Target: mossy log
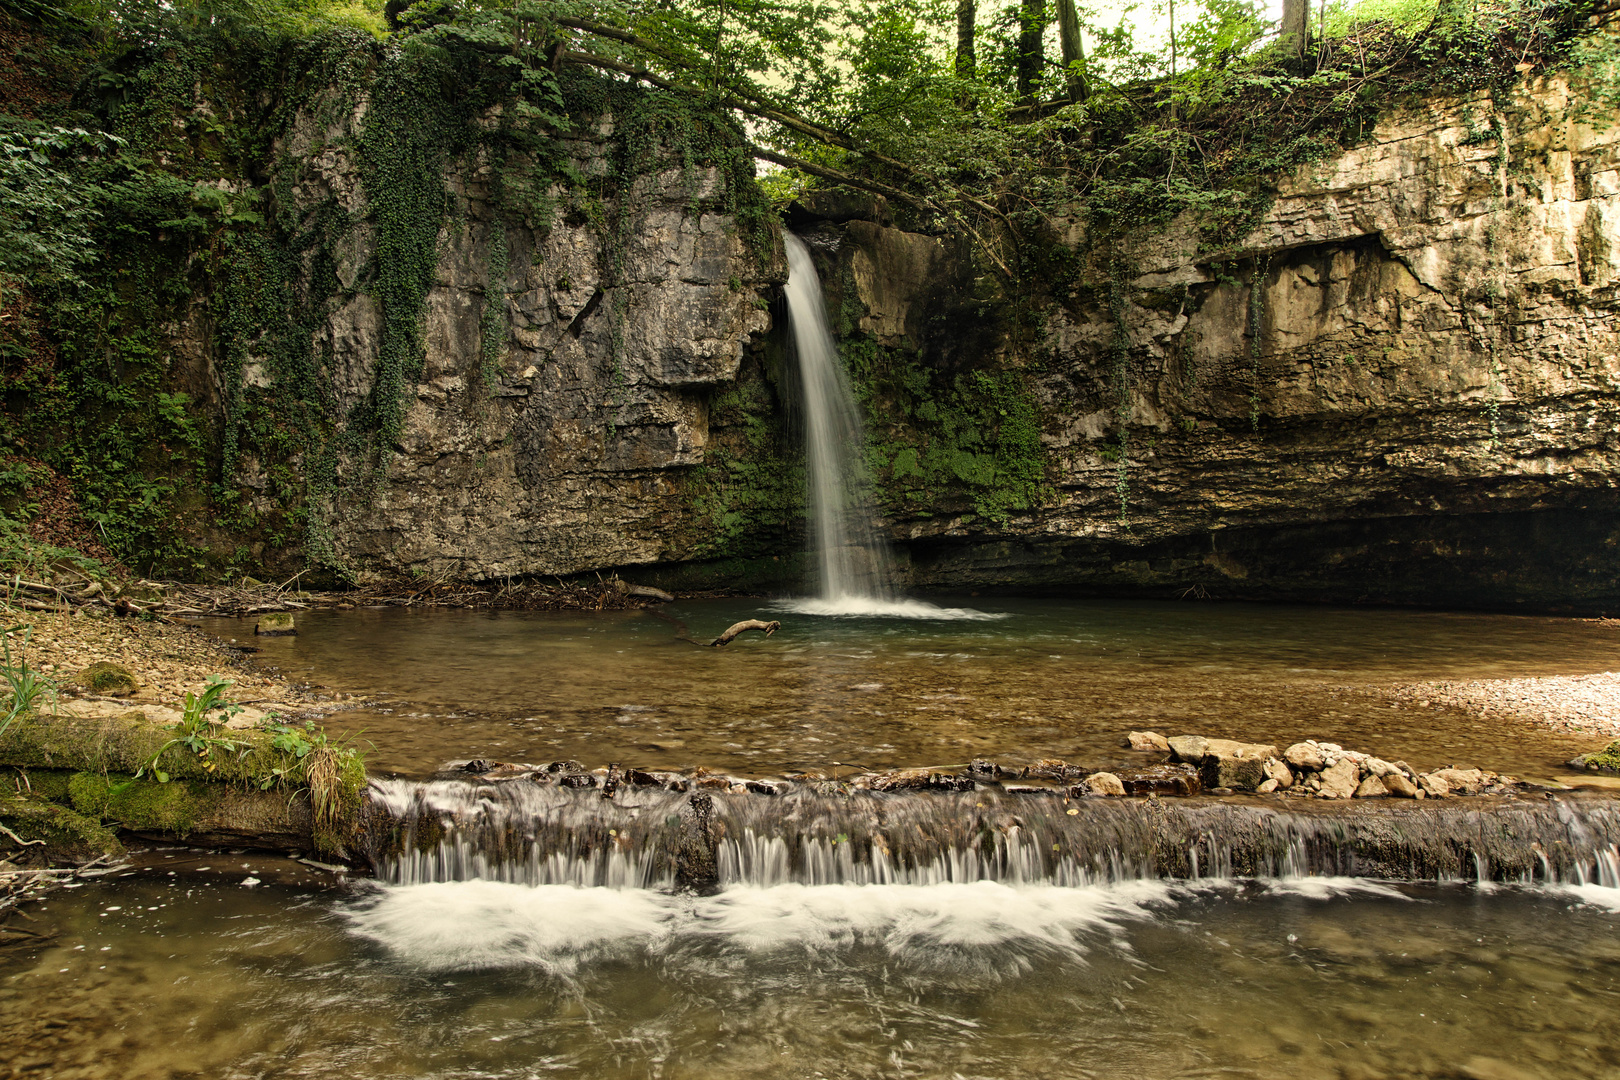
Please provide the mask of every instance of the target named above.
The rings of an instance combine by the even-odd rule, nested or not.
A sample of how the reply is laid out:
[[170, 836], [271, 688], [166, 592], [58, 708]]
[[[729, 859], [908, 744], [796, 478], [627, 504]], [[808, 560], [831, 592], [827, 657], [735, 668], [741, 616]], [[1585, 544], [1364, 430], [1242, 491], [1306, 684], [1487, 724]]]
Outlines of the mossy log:
[[[302, 848], [342, 855], [348, 847], [368, 779], [358, 753], [337, 753], [337, 776], [330, 820], [317, 822], [309, 791], [299, 780], [301, 759], [273, 745], [274, 733], [251, 731], [222, 732], [237, 748], [216, 747], [206, 758], [172, 742], [175, 733], [135, 713], [109, 718], [31, 716], [20, 718], [0, 737], [0, 765], [19, 769], [34, 793], [81, 814], [147, 838], [180, 840], [197, 844], [279, 849]], [[170, 779], [166, 784], [154, 780], [149, 767], [155, 758]]]
[[120, 854], [123, 848], [115, 833], [96, 819], [38, 795], [0, 794], [0, 822], [13, 836], [0, 836], [0, 856], [20, 865], [39, 865], [47, 863], [83, 863], [100, 856]]

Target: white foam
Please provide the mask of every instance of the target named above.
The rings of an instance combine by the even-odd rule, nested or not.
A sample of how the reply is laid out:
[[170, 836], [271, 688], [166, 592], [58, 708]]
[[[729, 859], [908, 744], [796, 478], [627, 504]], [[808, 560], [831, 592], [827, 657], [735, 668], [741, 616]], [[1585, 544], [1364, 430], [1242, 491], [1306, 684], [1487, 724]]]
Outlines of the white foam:
[[1595, 883], [1573, 884], [1550, 887], [1555, 891], [1572, 897], [1580, 903], [1605, 909], [1611, 912], [1620, 913], [1620, 889]]
[[828, 597], [790, 598], [773, 603], [772, 608], [783, 612], [830, 617], [926, 619], [948, 621], [989, 621], [1007, 618], [1007, 613], [984, 612], [965, 608], [946, 608], [915, 599], [894, 599], [855, 595], [836, 595]]
[[1168, 900], [1174, 886], [1154, 880], [1078, 889], [1053, 886], [1016, 887], [985, 881], [928, 885], [781, 885], [768, 888], [731, 888], [697, 906], [693, 931], [753, 952], [789, 949], [818, 952], [860, 945], [880, 945], [893, 957], [919, 959], [941, 950], [1005, 949], [1080, 954], [1078, 933], [1112, 927], [1123, 920], [1146, 917], [1151, 905]]
[[649, 945], [667, 935], [672, 896], [650, 891], [546, 885], [533, 887], [483, 880], [385, 887], [347, 914], [355, 934], [381, 944], [409, 964], [431, 970], [470, 970], [530, 966], [558, 973], [573, 971], [581, 962]]
[[788, 951], [826, 957], [857, 947], [882, 949], [892, 960], [910, 968], [1018, 971], [1038, 956], [1083, 956], [1085, 932], [1113, 934], [1123, 922], [1146, 918], [1179, 890], [1171, 882], [1143, 881], [1084, 888], [1050, 886], [1014, 887], [991, 882], [921, 886], [874, 885], [732, 887], [710, 897], [682, 896], [653, 891], [518, 885], [486, 881], [383, 887], [346, 913], [354, 933], [387, 948], [398, 960], [430, 971], [530, 967], [565, 975], [584, 963], [619, 954], [660, 954], [677, 947], [703, 947], [745, 955]]
[[1371, 879], [1341, 876], [1292, 876], [1265, 880], [1261, 883], [1269, 895], [1295, 896], [1307, 899], [1325, 900], [1356, 895], [1405, 900], [1412, 899], [1388, 883]]

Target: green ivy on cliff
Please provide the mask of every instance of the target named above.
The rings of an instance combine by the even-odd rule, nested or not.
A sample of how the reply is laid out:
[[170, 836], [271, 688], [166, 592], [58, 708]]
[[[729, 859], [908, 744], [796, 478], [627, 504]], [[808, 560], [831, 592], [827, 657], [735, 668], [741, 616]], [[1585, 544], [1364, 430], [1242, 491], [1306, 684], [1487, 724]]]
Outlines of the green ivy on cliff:
[[1050, 499], [1038, 408], [1023, 371], [975, 371], [949, 375], [923, 365], [915, 352], [883, 348], [867, 336], [845, 338], [842, 350], [857, 398], [864, 408], [867, 427], [866, 468], [887, 511], [922, 518], [941, 513], [966, 514], [1002, 526], [1012, 514], [1034, 508]]
[[[599, 208], [611, 287], [643, 213], [633, 193], [639, 176], [677, 166], [690, 181], [692, 205], [735, 214], [757, 249], [769, 246], [772, 220], [734, 126], [699, 105], [572, 68], [554, 74], [545, 56], [549, 40], [513, 20], [423, 20], [384, 43], [353, 4], [305, 3], [296, 13], [272, 0], [233, 5], [189, 0], [173, 5], [134, 5], [102, 25], [44, 9], [21, 19], [41, 51], [66, 64], [65, 93], [34, 103], [29, 116], [0, 117], [0, 138], [32, 138], [71, 126], [114, 150], [49, 149], [37, 167], [83, 203], [71, 235], [81, 251], [56, 278], [30, 267], [26, 290], [0, 290], [0, 301], [30, 316], [0, 324], [9, 447], [70, 478], [84, 517], [118, 554], [142, 569], [194, 576], [264, 563], [308, 563], [342, 574], [330, 534], [331, 515], [375, 495], [399, 440], [424, 362], [427, 310], [443, 239], [477, 228], [487, 271], [479, 355], [469, 358], [468, 386], [494, 387], [507, 351], [508, 228], [548, 229], [558, 197]], [[611, 177], [580, 176], [559, 136], [608, 114], [622, 134]], [[495, 221], [468, 222], [465, 195], [446, 183], [489, 162]], [[370, 305], [378, 316], [374, 356], [354, 354], [354, 341], [334, 341], [333, 321]], [[313, 160], [352, 161], [359, 191], [332, 190]], [[698, 194], [699, 176], [717, 168], [719, 189]], [[617, 289], [610, 310], [623, 312], [627, 294]]]

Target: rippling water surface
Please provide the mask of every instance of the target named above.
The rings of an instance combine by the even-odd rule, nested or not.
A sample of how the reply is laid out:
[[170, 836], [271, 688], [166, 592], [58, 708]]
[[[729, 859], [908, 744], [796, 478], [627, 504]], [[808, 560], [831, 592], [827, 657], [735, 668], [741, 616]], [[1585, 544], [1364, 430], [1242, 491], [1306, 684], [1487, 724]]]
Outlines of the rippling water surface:
[[20, 1071], [43, 1060], [55, 1077], [709, 1077], [1262, 1078], [1456, 1077], [1609, 1078], [1620, 1074], [1620, 940], [1615, 890], [1393, 885], [1348, 879], [1173, 883], [1135, 882], [1089, 888], [975, 885], [734, 888], [710, 897], [473, 882], [316, 893], [143, 874], [53, 897], [30, 925], [57, 936], [45, 947], [0, 951], [0, 1059]]
[[[831, 617], [795, 612], [793, 605], [741, 600], [682, 602], [652, 612], [532, 613], [389, 609], [301, 614], [298, 637], [257, 639], [260, 661], [324, 684], [381, 695], [379, 708], [335, 717], [332, 725], [375, 742], [372, 767], [420, 777], [450, 758], [542, 761], [572, 757], [594, 766], [613, 760], [650, 766], [707, 765], [761, 776], [796, 769], [960, 764], [979, 756], [1024, 761], [1050, 755], [1100, 765], [1127, 760], [1118, 742], [1133, 727], [1281, 741], [1317, 735], [1425, 767], [1456, 762], [1545, 777], [1590, 741], [1520, 729], [1509, 742], [1500, 726], [1443, 708], [1397, 707], [1348, 687], [1398, 681], [1593, 673], [1615, 668], [1620, 634], [1601, 623], [1552, 618], [1268, 605], [937, 597], [938, 608], [986, 618]], [[770, 639], [751, 632], [724, 649], [701, 648], [681, 636], [706, 641], [741, 618], [780, 619], [783, 628]], [[250, 623], [216, 620], [208, 628], [242, 638]]]

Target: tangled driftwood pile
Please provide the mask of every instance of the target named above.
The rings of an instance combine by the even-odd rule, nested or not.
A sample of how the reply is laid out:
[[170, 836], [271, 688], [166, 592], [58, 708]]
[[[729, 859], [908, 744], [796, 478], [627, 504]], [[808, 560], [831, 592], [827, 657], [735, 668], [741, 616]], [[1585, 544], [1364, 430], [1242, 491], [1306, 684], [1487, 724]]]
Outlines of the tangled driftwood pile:
[[531, 579], [478, 583], [380, 583], [343, 591], [314, 592], [297, 590], [296, 578], [277, 586], [246, 579], [234, 584], [203, 585], [139, 580], [121, 585], [110, 585], [66, 572], [47, 582], [15, 577], [0, 582], [6, 602], [13, 608], [49, 611], [101, 609], [117, 615], [150, 618], [236, 617], [324, 608], [417, 607], [548, 610], [619, 610], [672, 601], [675, 597], [659, 589], [627, 583], [616, 577], [570, 582], [557, 578], [550, 582]]

